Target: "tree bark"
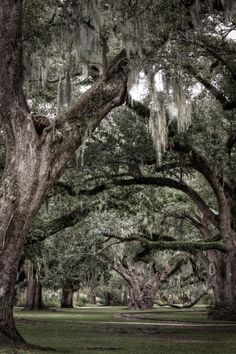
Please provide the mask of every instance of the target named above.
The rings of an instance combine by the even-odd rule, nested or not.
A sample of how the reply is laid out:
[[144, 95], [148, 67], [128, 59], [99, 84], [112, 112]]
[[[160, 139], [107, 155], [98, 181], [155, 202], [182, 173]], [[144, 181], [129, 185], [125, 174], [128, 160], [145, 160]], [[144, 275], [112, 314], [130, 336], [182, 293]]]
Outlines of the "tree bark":
[[139, 310], [149, 309], [153, 308], [155, 297], [158, 290], [158, 287], [145, 287], [143, 288], [137, 285], [129, 288], [130, 292], [129, 290], [130, 300], [128, 305], [129, 309], [141, 309]]
[[26, 271], [27, 277], [27, 286], [26, 297], [26, 301], [24, 309], [29, 311], [34, 310], [41, 310], [45, 308], [42, 297], [42, 286], [40, 282], [39, 272], [37, 270], [30, 261], [27, 261], [27, 267]]
[[213, 299], [211, 307], [209, 313], [209, 317], [213, 319], [220, 320], [236, 320], [236, 252], [232, 250], [232, 253], [226, 255], [216, 252], [211, 251], [208, 255], [208, 272], [210, 279], [213, 291]]
[[57, 120], [55, 124], [45, 117], [38, 115], [36, 117], [29, 114], [22, 88], [23, 69], [22, 60], [22, 41], [21, 37], [22, 19], [22, 0], [2, 0], [0, 6], [0, 50], [2, 54], [0, 58], [0, 117], [6, 149], [5, 169], [2, 177], [0, 191], [0, 339], [23, 342], [22, 338], [16, 329], [13, 318], [14, 291], [18, 264], [23, 248], [26, 236], [30, 228], [34, 218], [50, 189], [63, 173], [67, 161], [75, 151], [85, 140], [88, 135], [88, 131], [92, 132], [111, 109], [122, 104], [125, 99], [127, 78], [120, 63], [121, 57], [109, 68], [106, 82], [101, 78], [73, 105], [71, 109]]
[[61, 307], [62, 308], [73, 308], [73, 297], [74, 291], [70, 288], [66, 287], [68, 286], [66, 285], [64, 286], [63, 286], [62, 290]]

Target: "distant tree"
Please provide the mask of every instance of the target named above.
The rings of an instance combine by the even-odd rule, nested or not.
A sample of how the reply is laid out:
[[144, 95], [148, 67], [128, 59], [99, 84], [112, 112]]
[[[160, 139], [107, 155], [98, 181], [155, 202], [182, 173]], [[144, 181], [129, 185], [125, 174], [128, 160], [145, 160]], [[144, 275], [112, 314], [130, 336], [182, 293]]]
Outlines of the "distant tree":
[[[180, 270], [183, 265], [187, 260], [187, 256], [186, 253], [182, 252], [177, 253], [172, 256], [168, 255], [160, 260], [160, 255], [157, 260], [154, 256], [150, 257], [144, 261], [144, 260], [136, 258], [138, 250], [140, 251], [140, 246], [138, 243], [126, 244], [121, 244], [117, 245], [111, 242], [111, 246], [107, 253], [100, 252], [98, 248], [96, 258], [105, 264], [111, 269], [121, 276], [126, 283], [129, 293], [129, 308], [140, 309], [145, 309], [152, 308], [154, 304], [154, 301], [158, 291], [163, 285], [168, 282], [169, 278], [178, 271]], [[107, 245], [109, 245], [109, 239]]]
[[93, 254], [92, 240], [87, 239], [75, 227], [65, 229], [44, 242], [44, 255], [43, 259], [45, 271], [45, 275], [41, 283], [48, 288], [55, 289], [61, 289], [61, 307], [73, 307], [73, 296], [74, 292], [78, 291], [84, 287], [94, 289], [98, 286], [100, 279], [108, 276], [106, 268], [99, 262], [94, 259]]

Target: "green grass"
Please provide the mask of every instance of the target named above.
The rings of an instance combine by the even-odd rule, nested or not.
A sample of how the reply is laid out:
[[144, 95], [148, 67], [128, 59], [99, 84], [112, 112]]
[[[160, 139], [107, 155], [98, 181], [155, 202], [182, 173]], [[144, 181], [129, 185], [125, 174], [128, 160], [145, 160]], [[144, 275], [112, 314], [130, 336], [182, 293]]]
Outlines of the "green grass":
[[[18, 309], [14, 313], [17, 321], [17, 327], [27, 342], [42, 346], [54, 348], [58, 353], [89, 354], [170, 354], [174, 353], [195, 354], [231, 354], [236, 353], [236, 326], [226, 327], [219, 326], [215, 327], [175, 327], [140, 325], [135, 324], [135, 321], [130, 320], [126, 321], [122, 318], [113, 317], [121, 313], [127, 313], [129, 312], [121, 308], [85, 308], [61, 311], [24, 312]], [[205, 308], [194, 308], [196, 309], [182, 312], [172, 309], [155, 309], [152, 311], [146, 311], [138, 312], [138, 315], [144, 316], [145, 320], [137, 319], [138, 323], [167, 321], [187, 321], [208, 323]], [[0, 351], [1, 354], [16, 353], [29, 354], [34, 352], [28, 351], [5, 350]], [[159, 333], [152, 333], [155, 329], [159, 329]], [[46, 353], [53, 353], [53, 350]], [[111, 324], [108, 322], [116, 322]]]
[[166, 321], [175, 321], [192, 322], [199, 323], [197, 322], [213, 324], [232, 323], [235, 322], [223, 321], [213, 321], [208, 319], [207, 314], [207, 310], [205, 306], [197, 306], [190, 309], [184, 310], [186, 309], [178, 310], [173, 308], [165, 307], [154, 308], [153, 310], [141, 311], [132, 311], [132, 313], [142, 320], [147, 321], [154, 321], [152, 322], [159, 321], [157, 322]]

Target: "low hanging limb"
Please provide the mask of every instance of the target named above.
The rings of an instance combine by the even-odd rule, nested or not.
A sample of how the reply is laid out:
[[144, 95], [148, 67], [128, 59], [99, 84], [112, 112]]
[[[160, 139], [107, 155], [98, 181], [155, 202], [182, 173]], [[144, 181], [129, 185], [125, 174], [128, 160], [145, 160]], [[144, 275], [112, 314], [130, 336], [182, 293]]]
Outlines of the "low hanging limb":
[[207, 293], [208, 295], [208, 293], [210, 289], [208, 288], [195, 299], [193, 301], [189, 303], [185, 303], [182, 305], [172, 303], [168, 302], [168, 301], [164, 303], [158, 302], [158, 306], [169, 306], [173, 308], [180, 309], [187, 309], [192, 307], [198, 303]]
[[188, 252], [191, 253], [197, 250], [201, 251], [216, 250], [226, 253], [227, 251], [225, 246], [222, 242], [218, 241], [203, 241], [199, 240], [189, 241], [181, 241], [173, 239], [174, 240], [165, 241], [167, 236], [163, 236], [164, 240], [154, 241], [148, 239], [145, 235], [141, 233], [133, 234], [127, 237], [123, 237], [118, 235], [108, 233], [110, 234], [102, 234], [110, 239], [115, 239], [120, 241], [120, 243], [137, 241], [141, 243], [142, 246], [148, 250], [168, 250]]

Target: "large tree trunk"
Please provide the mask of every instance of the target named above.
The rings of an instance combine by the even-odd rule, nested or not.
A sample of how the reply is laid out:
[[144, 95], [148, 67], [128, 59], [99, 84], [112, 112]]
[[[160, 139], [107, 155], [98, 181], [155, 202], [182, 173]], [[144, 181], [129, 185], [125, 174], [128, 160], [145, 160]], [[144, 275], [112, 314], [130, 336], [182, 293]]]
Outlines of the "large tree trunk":
[[141, 289], [138, 285], [133, 287], [129, 289], [130, 300], [128, 305], [129, 309], [139, 309], [143, 310], [146, 309], [150, 309], [153, 307], [154, 303], [155, 296], [158, 289], [153, 290], [153, 288], [148, 290], [146, 289]]
[[6, 148], [5, 170], [1, 181], [0, 194], [0, 339], [8, 340], [23, 341], [14, 324], [13, 315], [14, 291], [18, 265], [26, 237], [35, 216], [43, 202], [49, 190], [62, 174], [67, 161], [84, 140], [88, 132], [92, 132], [111, 109], [123, 103], [126, 92], [126, 78], [120, 64], [121, 57], [117, 57], [117, 62], [109, 68], [106, 82], [101, 78], [73, 105], [71, 109], [57, 120], [55, 125], [46, 118], [39, 115], [35, 116], [29, 115], [22, 89], [22, 42], [21, 38], [22, 16], [22, 0], [1, 0], [0, 7], [0, 74], [0, 120]]
[[92, 287], [90, 290], [90, 303], [95, 305], [97, 304], [96, 295], [96, 287]]
[[32, 310], [41, 310], [45, 308], [42, 297], [42, 286], [40, 282], [39, 272], [33, 265], [30, 261], [27, 261], [27, 268], [26, 272], [27, 276], [27, 286], [26, 297], [26, 301], [24, 309], [29, 311]]
[[146, 279], [147, 274], [145, 274], [144, 267], [139, 265], [133, 266], [130, 261], [126, 261], [126, 264], [117, 264], [117, 262], [111, 265], [112, 269], [122, 276], [127, 283], [129, 291], [129, 295], [130, 299], [128, 307], [132, 309], [149, 309], [153, 307], [155, 297], [158, 290], [160, 289], [161, 285], [167, 281], [171, 275], [178, 271], [185, 262], [186, 260], [186, 255], [182, 253], [179, 253], [169, 259], [167, 263], [163, 267], [160, 271], [156, 272], [147, 282]]
[[[26, 236], [29, 230], [34, 218], [42, 203], [50, 187], [55, 183], [62, 173], [65, 164], [70, 155], [75, 151], [77, 145], [74, 140], [72, 147], [69, 143], [65, 147], [65, 153], [62, 152], [53, 166], [55, 155], [52, 149], [53, 144], [53, 133], [48, 132], [47, 136], [43, 142], [37, 136], [33, 122], [30, 116], [26, 116], [21, 128], [16, 124], [11, 127], [14, 132], [13, 136], [7, 142], [7, 149], [6, 165], [2, 182], [0, 198], [0, 213], [1, 217], [0, 222], [0, 333], [15, 339], [22, 340], [15, 328], [12, 311], [15, 283], [16, 279], [18, 264], [23, 248]], [[22, 118], [18, 108], [12, 104], [12, 113], [11, 117], [17, 117]], [[93, 91], [90, 91], [91, 96], [86, 97], [91, 109], [93, 105], [89, 101], [93, 99]], [[109, 104], [105, 101], [106, 110]]]
[[211, 308], [209, 312], [209, 317], [213, 319], [222, 320], [236, 320], [236, 252], [233, 250], [227, 254], [223, 254], [219, 252], [213, 251], [209, 252], [208, 258], [209, 262], [209, 268], [208, 270], [213, 291], [213, 300]]
[[4, 249], [4, 253], [1, 254], [0, 263], [0, 342], [7, 343], [7, 339], [8, 337], [11, 344], [11, 340], [18, 341], [24, 341], [20, 335], [16, 329], [13, 318], [13, 313], [12, 309], [14, 304], [14, 296], [16, 276], [17, 272], [18, 262], [21, 252], [23, 239], [16, 234], [15, 233], [15, 238], [12, 234], [8, 234], [8, 241]]
[[148, 282], [143, 285], [144, 281], [140, 282], [140, 284], [139, 285], [137, 281], [131, 285], [130, 290], [130, 300], [129, 305], [128, 305], [130, 309], [149, 309], [153, 308], [155, 298], [158, 291], [163, 281], [160, 280], [160, 277], [156, 277], [156, 280], [150, 281]]
[[73, 297], [74, 291], [72, 289], [68, 289], [66, 286], [62, 288], [62, 293], [61, 304], [61, 308], [73, 308]]

